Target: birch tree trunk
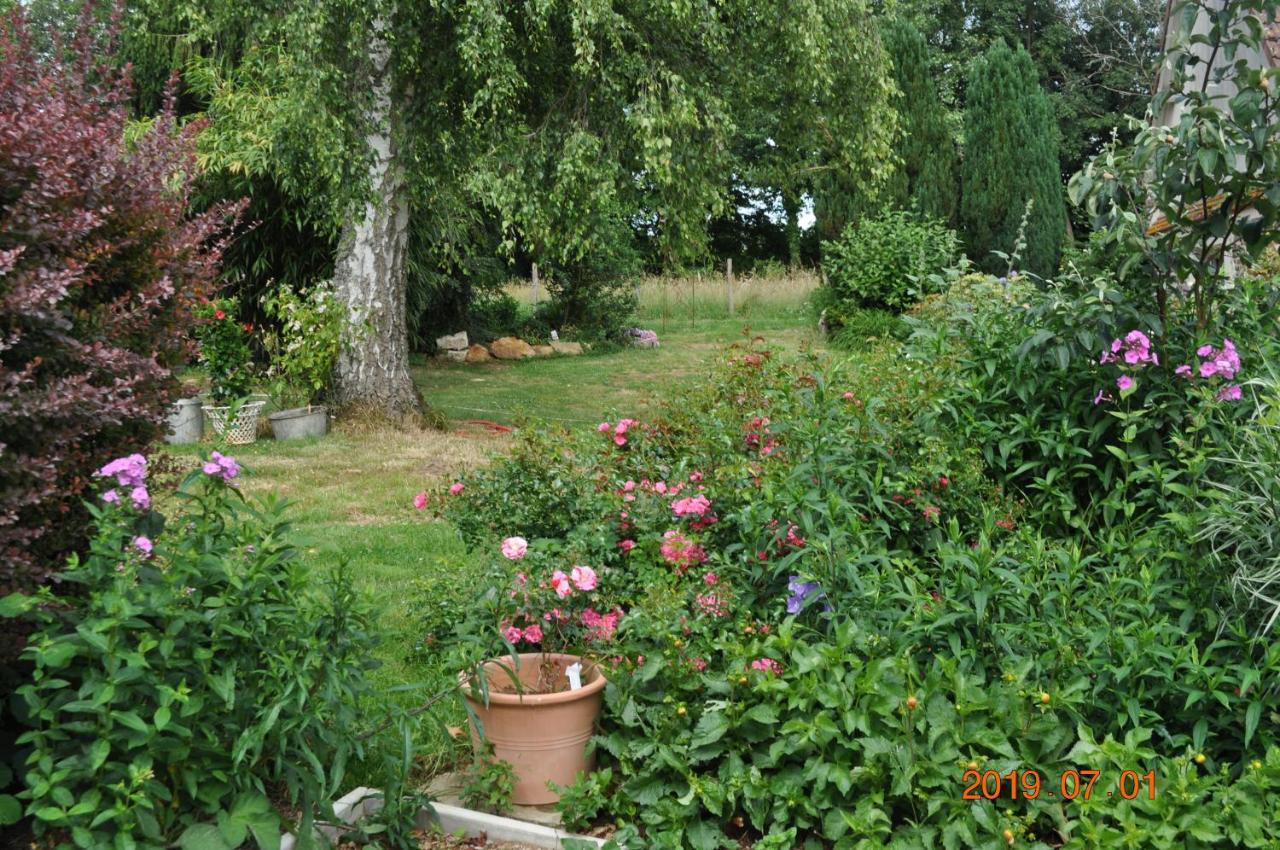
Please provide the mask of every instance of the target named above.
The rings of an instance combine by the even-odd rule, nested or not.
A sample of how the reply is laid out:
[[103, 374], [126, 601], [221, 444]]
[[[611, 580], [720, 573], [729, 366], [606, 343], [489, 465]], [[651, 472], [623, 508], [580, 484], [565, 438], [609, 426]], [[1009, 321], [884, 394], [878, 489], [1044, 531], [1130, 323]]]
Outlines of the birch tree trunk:
[[408, 242], [408, 205], [393, 102], [391, 49], [385, 37], [386, 20], [376, 21], [369, 54], [370, 64], [369, 81], [372, 94], [367, 141], [372, 153], [369, 175], [370, 197], [362, 208], [353, 209], [345, 224], [339, 244], [334, 273], [335, 292], [347, 308], [350, 323], [345, 346], [338, 360], [335, 385], [338, 406], [348, 409], [355, 408], [395, 418], [418, 412], [421, 403], [409, 373], [405, 267]]

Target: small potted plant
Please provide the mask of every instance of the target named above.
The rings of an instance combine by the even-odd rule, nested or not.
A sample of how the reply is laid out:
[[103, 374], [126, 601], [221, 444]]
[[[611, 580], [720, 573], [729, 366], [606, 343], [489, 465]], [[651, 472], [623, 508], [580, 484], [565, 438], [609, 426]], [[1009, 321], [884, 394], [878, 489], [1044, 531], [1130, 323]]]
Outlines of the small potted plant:
[[[493, 605], [485, 610], [486, 627], [509, 648], [509, 654], [483, 663], [474, 672], [461, 674], [459, 679], [472, 721], [472, 737], [479, 753], [485, 744], [492, 747], [492, 758], [511, 763], [516, 778], [511, 802], [524, 805], [555, 803], [560, 796], [550, 788], [568, 786], [580, 774], [594, 768], [594, 755], [587, 754], [587, 744], [593, 735], [606, 682], [600, 668], [585, 649], [612, 639], [621, 613], [616, 610], [601, 613], [597, 575], [590, 566], [536, 567], [532, 558], [528, 570], [517, 571], [510, 586], [491, 595]], [[501, 550], [508, 561], [523, 561], [529, 548], [521, 537], [504, 539]]]
[[254, 379], [254, 366], [249, 344], [252, 325], [240, 323], [237, 317], [238, 304], [232, 297], [209, 301], [198, 308], [196, 314], [199, 323], [196, 330], [200, 361], [209, 372], [211, 404], [205, 404], [203, 409], [217, 433], [230, 444], [246, 444], [256, 441], [258, 415], [265, 402], [249, 398]]
[[337, 359], [341, 349], [344, 326], [343, 311], [330, 284], [317, 284], [302, 296], [284, 285], [264, 301], [264, 309], [279, 322], [279, 331], [270, 338], [272, 389], [277, 401], [283, 409], [268, 416], [275, 438], [282, 439], [322, 436], [328, 431], [327, 407], [319, 403], [328, 393]]

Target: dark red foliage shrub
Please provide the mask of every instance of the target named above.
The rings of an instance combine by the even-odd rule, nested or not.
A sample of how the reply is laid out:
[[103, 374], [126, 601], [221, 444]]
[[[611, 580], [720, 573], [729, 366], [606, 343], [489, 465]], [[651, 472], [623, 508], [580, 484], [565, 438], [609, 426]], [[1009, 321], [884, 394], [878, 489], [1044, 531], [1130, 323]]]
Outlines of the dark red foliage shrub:
[[82, 544], [86, 518], [80, 504], [93, 471], [111, 459], [138, 450], [161, 434], [167, 405], [177, 388], [173, 369], [186, 357], [193, 305], [213, 288], [223, 236], [239, 208], [223, 206], [190, 217], [187, 204], [195, 172], [193, 124], [176, 130], [171, 109], [154, 120], [148, 129], [129, 132], [129, 76], [91, 58], [98, 46], [88, 37], [90, 15], [64, 60], [34, 50], [19, 7], [0, 22], [0, 594], [44, 583], [69, 551]]

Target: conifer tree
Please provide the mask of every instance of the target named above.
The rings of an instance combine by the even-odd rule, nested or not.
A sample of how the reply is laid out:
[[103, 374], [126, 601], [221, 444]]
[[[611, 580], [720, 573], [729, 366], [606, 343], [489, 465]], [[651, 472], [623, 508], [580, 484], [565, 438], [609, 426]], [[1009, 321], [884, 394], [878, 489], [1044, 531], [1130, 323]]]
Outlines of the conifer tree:
[[969, 76], [965, 117], [965, 156], [962, 170], [961, 225], [971, 259], [989, 271], [1002, 271], [1007, 265], [991, 252], [1012, 253], [1029, 200], [1033, 204], [1026, 228], [1026, 243], [1017, 267], [1045, 277], [1056, 270], [1067, 228], [1066, 207], [1059, 168], [1057, 130], [1048, 98], [1038, 84], [1036, 67], [1027, 51], [1019, 45], [1016, 52], [1000, 39], [973, 63]]
[[887, 20], [882, 29], [882, 39], [893, 65], [894, 76], [899, 92], [892, 102], [899, 115], [900, 133], [894, 149], [901, 161], [888, 186], [888, 197], [899, 208], [913, 208], [924, 214], [950, 224], [954, 223], [959, 196], [956, 148], [949, 126], [948, 115], [931, 72], [929, 49], [924, 37], [908, 20], [895, 17]]

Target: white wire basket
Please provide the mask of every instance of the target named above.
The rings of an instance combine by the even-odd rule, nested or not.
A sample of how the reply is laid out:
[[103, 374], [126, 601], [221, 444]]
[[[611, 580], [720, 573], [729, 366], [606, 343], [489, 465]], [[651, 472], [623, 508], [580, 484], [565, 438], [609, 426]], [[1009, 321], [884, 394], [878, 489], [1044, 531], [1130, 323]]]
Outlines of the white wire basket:
[[203, 410], [208, 417], [216, 433], [224, 438], [228, 444], [237, 445], [249, 444], [256, 441], [258, 416], [265, 403], [264, 400], [246, 401], [236, 409], [236, 414], [233, 420], [227, 421], [233, 407], [227, 406], [204, 406]]

